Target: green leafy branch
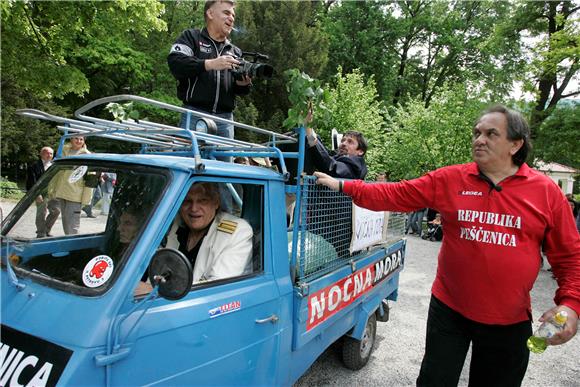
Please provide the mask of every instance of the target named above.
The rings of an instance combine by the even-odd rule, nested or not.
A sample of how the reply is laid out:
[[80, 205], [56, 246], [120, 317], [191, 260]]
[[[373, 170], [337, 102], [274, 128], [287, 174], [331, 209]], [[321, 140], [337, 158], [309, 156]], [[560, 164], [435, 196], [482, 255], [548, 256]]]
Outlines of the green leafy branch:
[[139, 113], [137, 109], [133, 106], [133, 102], [129, 102], [124, 104], [114, 103], [110, 103], [105, 106], [106, 110], [110, 112], [113, 116], [115, 121], [119, 122], [124, 121], [135, 121], [139, 120]]
[[288, 111], [288, 116], [283, 123], [284, 127], [291, 129], [300, 126], [306, 126], [306, 118], [310, 108], [313, 112], [313, 119], [309, 126], [316, 127], [326, 122], [330, 119], [330, 112], [326, 104], [329, 94], [321, 86], [320, 81], [312, 78], [307, 74], [295, 69], [290, 69], [284, 73], [288, 80], [286, 86], [289, 100], [293, 106]]

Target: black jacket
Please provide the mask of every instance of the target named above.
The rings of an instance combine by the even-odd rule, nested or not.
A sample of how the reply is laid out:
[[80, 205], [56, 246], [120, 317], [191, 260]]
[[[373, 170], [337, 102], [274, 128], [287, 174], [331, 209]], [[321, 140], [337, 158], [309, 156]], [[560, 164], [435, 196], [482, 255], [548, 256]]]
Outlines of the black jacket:
[[308, 151], [317, 170], [336, 178], [357, 179], [363, 180], [367, 173], [367, 169], [364, 157], [360, 156], [337, 155], [331, 156], [321, 142], [319, 138], [315, 146], [309, 147]]
[[42, 160], [38, 159], [40, 160], [38, 160], [28, 167], [27, 173], [26, 190], [30, 190], [39, 179], [41, 175], [45, 172], [44, 167]]
[[230, 70], [213, 71], [205, 71], [205, 60], [216, 58], [223, 55], [230, 55], [236, 57], [242, 57], [242, 51], [226, 39], [221, 48], [210, 38], [206, 28], [201, 30], [193, 29], [185, 30], [172, 46], [167, 60], [170, 70], [178, 82], [177, 91], [178, 98], [182, 100], [184, 104], [193, 106], [212, 113], [227, 113], [232, 112], [235, 106], [235, 95], [249, 94], [250, 86], [241, 86], [237, 85]]

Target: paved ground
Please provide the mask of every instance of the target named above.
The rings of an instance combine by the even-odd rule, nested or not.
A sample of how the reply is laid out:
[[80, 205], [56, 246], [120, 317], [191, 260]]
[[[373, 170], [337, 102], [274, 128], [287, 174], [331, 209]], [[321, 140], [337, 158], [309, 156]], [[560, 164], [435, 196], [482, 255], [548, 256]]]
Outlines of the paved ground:
[[[377, 342], [371, 359], [365, 368], [357, 372], [350, 371], [342, 366], [337, 348], [333, 347], [326, 351], [302, 378], [297, 381], [296, 386], [324, 386], [328, 385], [349, 386], [413, 386], [418, 375], [424, 347], [425, 326], [431, 285], [435, 275], [436, 265], [440, 243], [425, 241], [411, 235], [408, 239], [407, 254], [405, 268], [400, 277], [399, 300], [392, 304], [391, 321], [377, 324]], [[523, 382], [523, 386], [580, 386], [580, 354], [578, 350], [580, 334], [563, 346], [549, 347], [543, 355], [532, 354], [527, 374]], [[541, 269], [532, 294], [532, 301], [535, 320], [544, 311], [553, 306], [553, 298], [556, 286], [550, 272]], [[83, 213], [81, 220], [81, 227], [90, 230], [104, 227], [106, 217], [102, 216], [95, 219], [86, 218]], [[5, 217], [13, 207], [14, 203], [3, 200], [0, 204]], [[24, 227], [34, 230], [34, 218], [32, 212]], [[460, 386], [467, 386], [467, 371], [465, 367], [460, 382]], [[58, 223], [53, 230], [55, 235], [62, 233], [62, 227]]]
[[[13, 231], [12, 230], [13, 236], [21, 236], [29, 238], [34, 238], [36, 235], [35, 217], [36, 213], [36, 206], [33, 205], [28, 209], [26, 214], [22, 217]], [[98, 216], [95, 218], [88, 218], [84, 212], [81, 213], [81, 218], [79, 230], [81, 234], [101, 232], [106, 228], [107, 216], [100, 215], [100, 210], [94, 208], [93, 213]], [[10, 200], [1, 199], [0, 204], [0, 208], [3, 219], [6, 218], [17, 202]], [[52, 236], [65, 236], [61, 221], [61, 217], [59, 217], [56, 222], [51, 231]]]
[[[393, 304], [390, 322], [377, 324], [377, 342], [371, 359], [364, 369], [356, 372], [350, 371], [342, 366], [338, 349], [333, 347], [326, 351], [302, 378], [297, 381], [296, 386], [319, 386], [323, 385], [356, 386], [413, 386], [419, 371], [424, 349], [425, 328], [431, 285], [435, 275], [437, 256], [440, 246], [439, 242], [424, 241], [416, 237], [410, 236], [408, 242], [406, 265], [400, 277], [399, 300]], [[549, 347], [544, 354], [539, 355], [531, 354], [530, 363], [522, 386], [580, 386], [580, 334], [563, 346]], [[556, 284], [547, 270], [541, 270], [532, 294], [532, 303], [535, 319], [552, 306]], [[459, 385], [466, 386], [468, 370], [465, 366]]]

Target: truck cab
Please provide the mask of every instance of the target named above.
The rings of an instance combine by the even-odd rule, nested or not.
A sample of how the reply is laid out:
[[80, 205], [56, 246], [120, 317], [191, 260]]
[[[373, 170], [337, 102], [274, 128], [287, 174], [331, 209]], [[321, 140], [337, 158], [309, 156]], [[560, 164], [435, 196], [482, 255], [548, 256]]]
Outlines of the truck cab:
[[[376, 321], [388, 321], [389, 300], [396, 300], [399, 274], [404, 265], [403, 217], [399, 214], [373, 214], [361, 217], [348, 197], [316, 185], [314, 177], [303, 174], [304, 152], [281, 152], [278, 143], [294, 143], [304, 150], [304, 128], [298, 128], [292, 137], [235, 122], [236, 127], [267, 138], [260, 143], [221, 138], [211, 133], [212, 122], [222, 119], [140, 97], [123, 95], [96, 100], [76, 111], [74, 120], [28, 109], [19, 112], [27, 117], [54, 122], [63, 132], [58, 156], [67, 139], [81, 134], [91, 141], [103, 138], [135, 143], [141, 148], [137, 154], [88, 154], [59, 158], [2, 222], [1, 318], [0, 385], [73, 385], [214, 384], [289, 385], [295, 382], [329, 345], [340, 339], [346, 367], [360, 369], [370, 358], [376, 331]], [[201, 185], [213, 186], [219, 199], [219, 222], [215, 217], [204, 238], [212, 238], [211, 251], [219, 243], [225, 253], [214, 252], [214, 261], [229, 263], [240, 253], [247, 259], [243, 270], [220, 272], [209, 267], [200, 270], [199, 254], [193, 261], [170, 243], [175, 228], [184, 226], [183, 210], [192, 189]], [[34, 222], [39, 200], [59, 201], [55, 194], [59, 184], [72, 185], [90, 197], [104, 175], [115, 178], [109, 209], [96, 218], [81, 218], [77, 233], [65, 234], [63, 210], [47, 236], [37, 238]], [[129, 100], [184, 114], [198, 121], [198, 132], [150, 122], [112, 121], [86, 114], [91, 109], [112, 102]], [[276, 159], [277, 170], [216, 160], [236, 156]], [[355, 247], [353, 236], [381, 235], [379, 239]], [[228, 238], [244, 228], [247, 232], [243, 244]], [[287, 160], [293, 159], [297, 169], [288, 171]], [[362, 222], [354, 222], [356, 212]]]

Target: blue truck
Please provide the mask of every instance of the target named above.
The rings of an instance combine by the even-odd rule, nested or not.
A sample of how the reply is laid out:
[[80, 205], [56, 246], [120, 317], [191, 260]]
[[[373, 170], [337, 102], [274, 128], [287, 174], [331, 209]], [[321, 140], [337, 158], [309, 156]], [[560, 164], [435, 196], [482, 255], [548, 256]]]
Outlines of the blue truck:
[[[286, 135], [234, 122], [237, 133], [246, 132], [245, 140], [220, 138], [214, 134], [215, 122], [230, 121], [137, 96], [121, 95], [98, 99], [77, 110], [74, 119], [56, 116], [30, 108], [18, 111], [22, 116], [53, 122], [63, 133], [55, 162], [2, 222], [0, 287], [1, 312], [0, 385], [241, 385], [292, 385], [332, 343], [340, 342], [345, 366], [356, 371], [369, 361], [375, 341], [377, 322], [388, 321], [390, 301], [397, 299], [399, 273], [404, 267], [403, 214], [374, 214], [357, 222], [350, 198], [315, 184], [315, 178], [304, 173], [304, 127]], [[163, 244], [190, 186], [198, 181], [218, 184], [228, 211], [246, 221], [252, 228], [252, 269], [242, 275], [206, 281], [192, 281], [192, 266], [181, 252]], [[60, 180], [83, 191], [83, 201], [91, 196], [103, 175], [115, 176], [108, 214], [80, 220], [79, 233], [64, 235], [59, 218], [48, 236], [37, 238], [34, 225], [39, 202], [53, 200], [54, 187]], [[186, 116], [197, 131], [141, 120], [102, 118], [105, 104], [127, 102]], [[103, 140], [118, 141], [128, 150], [115, 154], [95, 153], [64, 157], [62, 151], [68, 138], [83, 135], [89, 144]], [[226, 158], [244, 157], [271, 161], [271, 168], [233, 163]], [[123, 213], [138, 208], [137, 221], [123, 230]], [[374, 236], [369, 243], [354, 247], [353, 241]], [[142, 283], [150, 283], [152, 290], [137, 291]]]

